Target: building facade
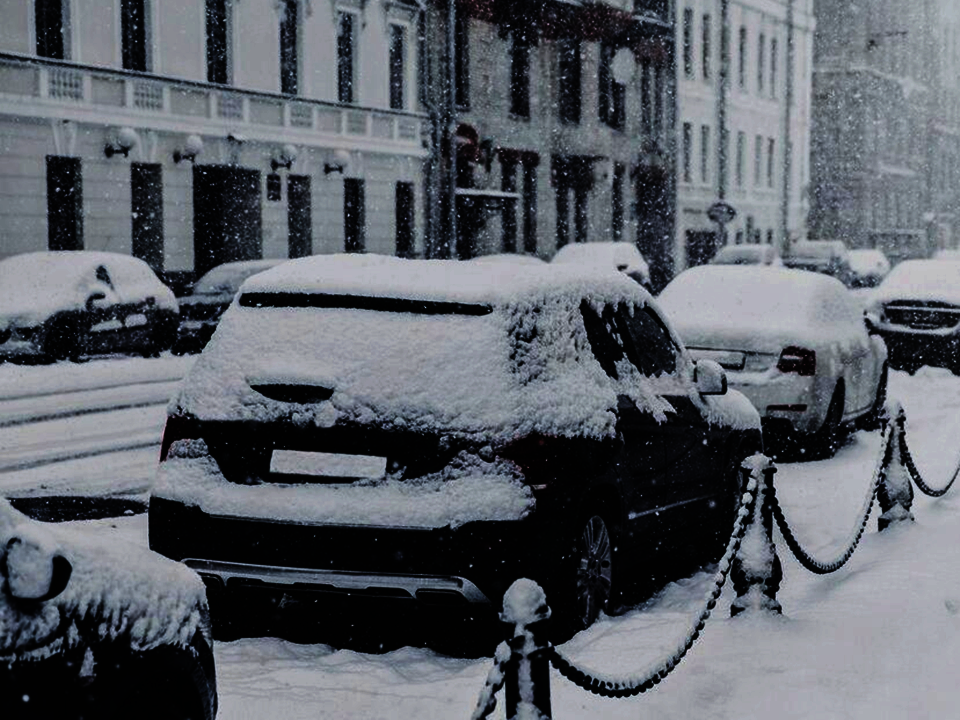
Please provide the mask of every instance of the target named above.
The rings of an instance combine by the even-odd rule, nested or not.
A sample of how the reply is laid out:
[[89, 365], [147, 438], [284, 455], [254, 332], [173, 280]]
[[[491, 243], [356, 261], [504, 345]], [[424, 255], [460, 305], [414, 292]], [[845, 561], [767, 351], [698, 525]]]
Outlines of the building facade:
[[[434, 203], [439, 227], [433, 247], [437, 255], [463, 258], [498, 252], [523, 252], [549, 257], [566, 243], [617, 239], [635, 243], [652, 264], [655, 284], [662, 284], [673, 272], [674, 174], [674, 52], [671, 4], [665, 0], [622, 0], [604, 3], [575, 0], [459, 0], [452, 7], [445, 2], [433, 3], [428, 38], [434, 60], [430, 64], [430, 96], [436, 103], [438, 162], [428, 168], [428, 179], [438, 190]], [[457, 226], [453, 237], [443, 237], [444, 228]]]
[[855, 247], [879, 247], [893, 259], [927, 256], [940, 247], [957, 246], [960, 197], [960, 16], [952, 0], [923, 0], [908, 5], [887, 0], [819, 0], [814, 72], [814, 133], [816, 140], [812, 152], [812, 182], [811, 234], [816, 237], [841, 239]]
[[193, 275], [221, 262], [261, 257], [293, 257], [320, 252], [365, 251], [416, 256], [423, 253], [422, 163], [427, 154], [426, 125], [418, 90], [422, 6], [412, 0], [106, 0], [0, 0], [0, 256], [41, 249], [93, 249], [133, 253], [167, 276]]
[[[784, 251], [790, 240], [805, 236], [808, 207], [812, 55], [815, 23], [812, 0], [678, 0], [676, 6], [677, 78], [679, 111], [677, 149], [678, 216], [675, 252], [681, 267], [706, 263], [723, 243], [769, 243]], [[725, 226], [725, 238], [708, 215], [708, 208], [721, 200], [736, 210], [736, 217]]]

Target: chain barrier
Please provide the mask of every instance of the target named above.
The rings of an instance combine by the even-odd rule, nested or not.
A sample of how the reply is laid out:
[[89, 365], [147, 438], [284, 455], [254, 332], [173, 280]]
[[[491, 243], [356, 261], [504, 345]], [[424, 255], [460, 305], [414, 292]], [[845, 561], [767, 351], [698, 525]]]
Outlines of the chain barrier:
[[952, 487], [960, 474], [960, 458], [948, 483], [940, 489], [935, 489], [926, 483], [915, 463], [907, 443], [906, 434], [906, 416], [901, 407], [895, 421], [899, 427], [899, 449], [901, 461], [919, 490], [928, 496], [936, 498], [944, 496]]
[[894, 422], [884, 422], [881, 438], [881, 448], [867, 495], [860, 513], [853, 539], [843, 553], [830, 562], [823, 562], [811, 556], [801, 545], [787, 522], [774, 487], [770, 488], [772, 510], [777, 523], [789, 549], [804, 568], [813, 573], [821, 575], [833, 573], [843, 567], [849, 560], [858, 546], [868, 521], [872, 507], [877, 496], [878, 489], [881, 485], [893, 457], [894, 446], [891, 440], [894, 433]]
[[496, 695], [503, 686], [505, 678], [505, 666], [510, 658], [511, 652], [509, 645], [505, 642], [501, 642], [496, 649], [493, 666], [489, 672], [484, 686], [480, 693], [475, 710], [471, 716], [471, 720], [485, 720], [497, 706]]
[[705, 605], [684, 641], [671, 656], [641, 677], [624, 679], [604, 677], [597, 673], [578, 668], [554, 648], [550, 648], [550, 662], [561, 675], [579, 687], [599, 696], [614, 698], [632, 697], [650, 690], [674, 670], [690, 649], [702, 631], [716, 604], [730, 571], [731, 566], [747, 527], [747, 519], [751, 517], [758, 480], [755, 473], [751, 473], [746, 489], [742, 496], [734, 527], [723, 557], [720, 561], [711, 590], [707, 593]]

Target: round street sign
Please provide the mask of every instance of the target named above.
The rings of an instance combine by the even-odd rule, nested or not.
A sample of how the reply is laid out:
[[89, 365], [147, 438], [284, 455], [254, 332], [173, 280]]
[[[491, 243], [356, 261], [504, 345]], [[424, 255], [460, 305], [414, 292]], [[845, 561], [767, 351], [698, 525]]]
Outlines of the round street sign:
[[723, 201], [719, 201], [712, 204], [707, 211], [707, 215], [710, 220], [716, 223], [724, 225], [730, 223], [735, 219], [737, 214], [735, 209], [729, 204]]

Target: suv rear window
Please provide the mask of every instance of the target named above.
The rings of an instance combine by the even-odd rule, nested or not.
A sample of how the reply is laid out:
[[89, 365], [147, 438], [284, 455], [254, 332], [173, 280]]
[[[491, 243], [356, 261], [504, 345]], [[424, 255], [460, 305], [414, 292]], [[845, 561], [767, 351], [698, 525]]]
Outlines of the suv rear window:
[[440, 301], [420, 300], [401, 298], [375, 297], [335, 294], [282, 292], [246, 292], [241, 297], [239, 303], [242, 307], [265, 308], [309, 308], [369, 310], [381, 312], [392, 312], [437, 315], [458, 315], [479, 316], [491, 314], [493, 309], [491, 305]]

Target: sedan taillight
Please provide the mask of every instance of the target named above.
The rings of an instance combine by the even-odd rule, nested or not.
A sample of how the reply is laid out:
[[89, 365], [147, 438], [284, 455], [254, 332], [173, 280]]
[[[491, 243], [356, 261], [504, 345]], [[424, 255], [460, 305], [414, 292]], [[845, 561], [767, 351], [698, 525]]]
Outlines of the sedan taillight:
[[195, 430], [195, 422], [190, 418], [185, 417], [181, 415], [171, 415], [167, 418], [162, 435], [159, 461], [163, 462], [167, 459], [171, 445], [176, 441], [190, 439], [197, 437]]
[[781, 354], [776, 368], [781, 372], [786, 373], [795, 373], [801, 376], [811, 376], [815, 375], [816, 369], [816, 353], [814, 350], [793, 346], [789, 346], [784, 349]]

